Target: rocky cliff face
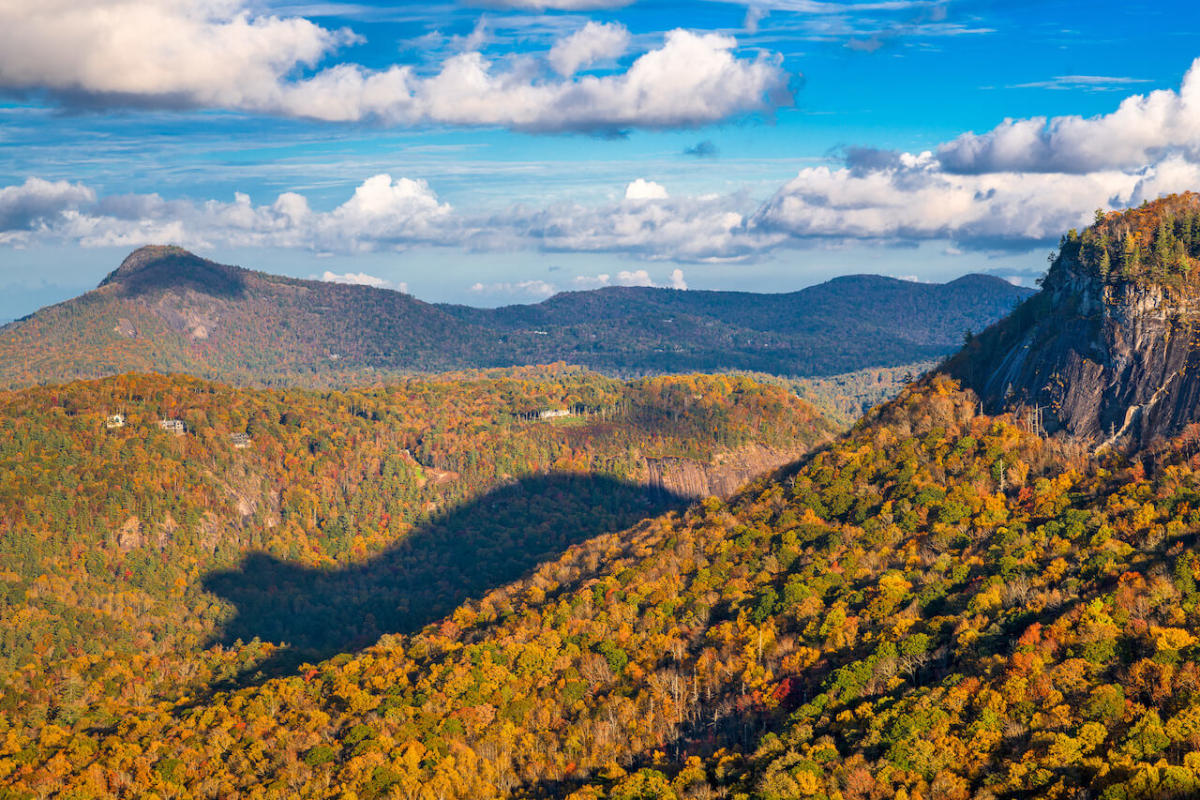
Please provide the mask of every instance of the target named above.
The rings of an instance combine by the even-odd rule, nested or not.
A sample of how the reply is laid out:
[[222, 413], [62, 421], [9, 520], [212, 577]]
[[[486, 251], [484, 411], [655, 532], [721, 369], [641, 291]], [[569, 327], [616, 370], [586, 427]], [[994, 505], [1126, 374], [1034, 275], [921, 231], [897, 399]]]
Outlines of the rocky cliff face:
[[1142, 448], [1158, 437], [1173, 436], [1200, 417], [1200, 299], [1194, 291], [1145, 281], [1105, 282], [1075, 262], [1063, 259], [1048, 273], [1041, 292], [1018, 308], [1011, 316], [984, 332], [944, 365], [943, 370], [976, 391], [986, 412], [1014, 411], [1026, 415], [1048, 434], [1063, 433], [1098, 447], [1106, 444]]
[[684, 458], [652, 458], [646, 460], [646, 485], [684, 497], [701, 498], [711, 496], [728, 498], [754, 478], [795, 461], [807, 452], [806, 447], [795, 450], [778, 450], [751, 444], [730, 452], [719, 454], [711, 464]]

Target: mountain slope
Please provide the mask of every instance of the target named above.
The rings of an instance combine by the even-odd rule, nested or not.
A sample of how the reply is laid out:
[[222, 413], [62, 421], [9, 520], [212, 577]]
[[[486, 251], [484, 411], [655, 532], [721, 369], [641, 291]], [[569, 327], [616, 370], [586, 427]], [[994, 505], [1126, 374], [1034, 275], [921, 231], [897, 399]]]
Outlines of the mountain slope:
[[958, 345], [964, 330], [984, 328], [1028, 293], [997, 279], [971, 275], [940, 287], [871, 276], [842, 278], [795, 293], [775, 295], [631, 288], [614, 288], [563, 294], [536, 305], [489, 309], [431, 305], [394, 291], [285, 278], [209, 262], [179, 249], [157, 247], [137, 250], [94, 291], [0, 328], [0, 385], [16, 386], [140, 370], [180, 372], [242, 384], [286, 383], [329, 386], [356, 382], [376, 372], [405, 373], [565, 361], [620, 375], [736, 369], [786, 375], [834, 374], [872, 366], [899, 366], [943, 355]]
[[495, 310], [445, 307], [466, 322], [499, 328], [509, 337], [503, 347], [523, 349], [549, 359], [553, 355], [601, 369], [637, 371], [643, 363], [656, 370], [736, 368], [791, 375], [830, 374], [874, 366], [896, 366], [942, 355], [960, 345], [964, 331], [979, 329], [1006, 312], [1029, 292], [995, 278], [971, 275], [944, 285], [921, 284], [877, 276], [846, 276], [796, 292], [780, 294], [622, 287], [561, 294], [535, 305], [506, 307]]
[[280, 376], [335, 372], [343, 359], [358, 368], [370, 366], [433, 370], [465, 365], [468, 341], [483, 335], [433, 307], [402, 293], [279, 277], [207, 261], [177, 248], [143, 248], [132, 254], [94, 290], [76, 299], [50, 307], [0, 329], [0, 382], [9, 385], [92, 377], [137, 370], [187, 373], [245, 383]]
[[[517, 578], [573, 543], [685, 504], [691, 491], [707, 492], [792, 460], [830, 435], [831, 426], [789, 391], [738, 377], [660, 377], [625, 383], [573, 369], [520, 369], [399, 381], [394, 386], [330, 393], [237, 389], [181, 376], [129, 376], [0, 394], [0, 709], [11, 708], [15, 690], [7, 679], [24, 669], [50, 676], [65, 664], [107, 670], [112, 683], [91, 697], [94, 704], [129, 690], [129, 663], [152, 656], [165, 675], [146, 679], [156, 692], [176, 697], [181, 689], [168, 678], [180, 664], [245, 658], [252, 637], [290, 646], [287, 659], [324, 657], [372, 642], [385, 633], [417, 630], [463, 601]], [[577, 415], [530, 420], [531, 410], [575, 408]], [[181, 420], [187, 432], [177, 436], [158, 425], [163, 418]], [[204, 656], [205, 641], [224, 643], [230, 650]], [[243, 568], [275, 581], [237, 579]]]
[[353, 792], [355, 797], [788, 798], [940, 797], [1157, 798], [1193, 796], [1200, 787], [1200, 762], [1194, 756], [1200, 710], [1195, 539], [1200, 526], [1200, 469], [1178, 453], [1146, 468], [1072, 461], [1009, 419], [975, 415], [976, 399], [937, 377], [879, 410], [834, 446], [789, 472], [754, 484], [726, 505], [718, 500], [577, 545], [529, 578], [471, 602], [416, 636], [387, 636], [368, 649], [302, 668], [295, 674], [176, 706], [127, 699], [104, 706], [118, 726], [109, 735], [92, 719], [50, 730], [19, 727], [0, 766], [15, 791], [79, 793], [120, 780], [131, 794], [313, 796]]

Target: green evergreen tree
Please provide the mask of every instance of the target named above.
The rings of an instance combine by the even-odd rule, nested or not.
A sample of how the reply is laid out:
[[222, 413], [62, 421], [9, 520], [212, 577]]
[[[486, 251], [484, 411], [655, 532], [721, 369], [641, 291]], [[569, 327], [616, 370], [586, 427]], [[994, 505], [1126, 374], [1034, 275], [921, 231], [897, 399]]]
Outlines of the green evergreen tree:
[[1129, 280], [1135, 277], [1141, 266], [1141, 254], [1140, 247], [1131, 233], [1127, 233], [1123, 241], [1121, 261], [1122, 265], [1122, 278]]

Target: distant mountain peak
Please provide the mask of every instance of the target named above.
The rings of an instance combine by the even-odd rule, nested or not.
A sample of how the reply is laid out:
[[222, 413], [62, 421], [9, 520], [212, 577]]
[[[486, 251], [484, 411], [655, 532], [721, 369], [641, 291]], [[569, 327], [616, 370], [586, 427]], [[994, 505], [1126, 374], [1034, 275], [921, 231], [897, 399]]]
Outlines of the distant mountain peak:
[[157, 264], [165, 260], [202, 260], [191, 252], [181, 247], [170, 245], [147, 245], [138, 248], [130, 253], [115, 270], [108, 274], [99, 284], [101, 286], [120, 281], [149, 268], [153, 268]]
[[190, 288], [207, 294], [225, 296], [238, 296], [244, 292], [246, 271], [238, 267], [220, 264], [200, 257], [181, 247], [170, 245], [149, 245], [138, 248], [123, 260], [120, 266], [101, 281], [99, 288], [117, 284], [128, 294], [143, 294], [157, 289]]

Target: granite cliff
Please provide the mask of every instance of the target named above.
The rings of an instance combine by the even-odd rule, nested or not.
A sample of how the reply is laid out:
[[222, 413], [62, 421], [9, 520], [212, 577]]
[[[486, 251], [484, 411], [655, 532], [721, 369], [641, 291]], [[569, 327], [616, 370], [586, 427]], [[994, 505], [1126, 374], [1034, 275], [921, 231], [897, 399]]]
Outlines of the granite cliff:
[[1200, 269], [1200, 195], [1188, 194], [1168, 197], [1123, 213], [1098, 214], [1096, 223], [1080, 234], [1073, 230], [1064, 239], [1039, 292], [1016, 309], [1013, 314], [972, 339], [942, 369], [978, 394], [985, 413], [1012, 411], [1025, 416], [1042, 432], [1073, 437], [1097, 448], [1110, 445], [1141, 449], [1159, 438], [1173, 437], [1200, 419]]
[[755, 444], [750, 444], [731, 451], [716, 454], [711, 463], [682, 457], [647, 458], [645, 484], [673, 495], [690, 498], [719, 497], [728, 499], [755, 477], [794, 462], [812, 448], [808, 446], [785, 449], [774, 449]]

